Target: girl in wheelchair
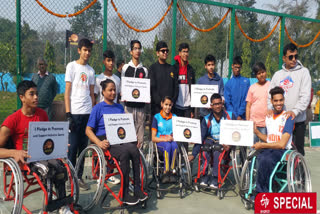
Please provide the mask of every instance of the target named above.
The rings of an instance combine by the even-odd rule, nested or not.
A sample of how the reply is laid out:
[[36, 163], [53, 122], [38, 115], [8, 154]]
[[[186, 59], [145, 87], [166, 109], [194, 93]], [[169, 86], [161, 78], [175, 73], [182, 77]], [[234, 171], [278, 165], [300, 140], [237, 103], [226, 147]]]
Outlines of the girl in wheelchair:
[[[116, 96], [116, 89], [115, 84], [111, 79], [107, 79], [101, 82], [102, 92], [102, 96], [104, 97], [104, 101], [94, 106], [90, 115], [86, 129], [86, 134], [90, 140], [98, 146], [103, 150], [109, 150], [112, 156], [116, 158], [120, 163], [120, 168], [123, 174], [123, 183], [121, 184], [123, 188], [123, 203], [130, 205], [135, 205], [141, 201], [145, 201], [148, 197], [146, 193], [142, 192], [141, 188], [140, 171], [140, 154], [136, 144], [136, 142], [114, 145], [110, 145], [109, 141], [106, 138], [106, 134], [103, 116], [103, 114], [120, 114], [125, 113], [122, 105], [113, 102]], [[132, 162], [134, 177], [134, 196], [129, 195], [129, 181], [130, 165], [130, 161]]]
[[162, 110], [154, 116], [152, 124], [152, 141], [155, 142], [158, 148], [162, 152], [164, 159], [164, 173], [161, 179], [161, 183], [176, 182], [175, 173], [175, 161], [177, 153], [178, 145], [174, 140], [172, 136], [172, 117], [177, 115], [171, 113], [173, 103], [171, 97], [165, 96], [161, 101], [161, 106]]

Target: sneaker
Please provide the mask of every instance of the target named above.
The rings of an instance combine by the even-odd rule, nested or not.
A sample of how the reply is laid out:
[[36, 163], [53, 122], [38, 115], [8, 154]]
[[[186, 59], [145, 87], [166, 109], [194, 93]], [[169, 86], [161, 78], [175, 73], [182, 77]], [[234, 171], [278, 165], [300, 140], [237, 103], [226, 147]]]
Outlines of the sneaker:
[[70, 210], [69, 206], [64, 206], [59, 209], [59, 214], [72, 214], [74, 213]]
[[168, 174], [163, 174], [161, 181], [161, 183], [165, 184], [163, 183], [169, 183], [170, 182], [170, 178]]
[[135, 204], [139, 203], [139, 199], [136, 197], [132, 196], [129, 194], [127, 194], [124, 198], [123, 203], [129, 205], [137, 205]]
[[140, 199], [138, 200], [141, 202], [146, 200], [147, 198], [148, 200], [148, 195], [145, 193], [139, 188], [137, 188], [134, 193], [134, 196]]
[[78, 179], [79, 187], [83, 190], [89, 190], [90, 188], [88, 184], [83, 181], [83, 179]]
[[218, 178], [216, 177], [212, 177], [211, 180], [210, 184], [210, 188], [214, 189], [218, 189]]
[[209, 187], [212, 189], [218, 189], [218, 185], [216, 185], [212, 183], [211, 183]]
[[207, 187], [208, 185], [209, 176], [207, 175], [203, 176], [201, 179], [200, 186]]
[[114, 176], [112, 176], [110, 177], [106, 180], [112, 184], [116, 185], [120, 183], [121, 180]]

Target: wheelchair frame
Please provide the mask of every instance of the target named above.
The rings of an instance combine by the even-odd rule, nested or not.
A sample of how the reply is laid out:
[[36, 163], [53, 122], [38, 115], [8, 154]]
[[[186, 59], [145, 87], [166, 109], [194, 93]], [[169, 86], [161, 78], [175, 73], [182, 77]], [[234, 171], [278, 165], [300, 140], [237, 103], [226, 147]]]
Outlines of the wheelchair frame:
[[[11, 213], [16, 214], [21, 213], [22, 209], [29, 214], [33, 214], [23, 203], [23, 199], [27, 197], [31, 194], [42, 190], [44, 194], [44, 200], [45, 210], [43, 210], [43, 214], [47, 214], [49, 210], [50, 211], [56, 210], [57, 207], [53, 205], [49, 206], [48, 200], [48, 192], [45, 187], [40, 177], [36, 172], [32, 172], [29, 166], [25, 164], [20, 167], [16, 161], [12, 158], [6, 159], [0, 159], [0, 162], [4, 163], [3, 168], [2, 177], [3, 175], [3, 189], [4, 197], [1, 199], [4, 201], [15, 201]], [[73, 167], [69, 160], [63, 162], [63, 159], [58, 159], [62, 161], [67, 170], [68, 178], [71, 184], [71, 192], [70, 196], [66, 196], [61, 203], [68, 202], [66, 203], [74, 202], [69, 205], [72, 210], [74, 205], [77, 201], [78, 183]], [[37, 188], [30, 190], [30, 186], [39, 185]], [[7, 183], [7, 176], [9, 176], [9, 183]], [[27, 185], [24, 189], [24, 184], [25, 182]], [[53, 190], [54, 196], [56, 194]]]
[[[92, 165], [91, 172], [92, 180], [97, 180], [97, 189], [94, 195], [92, 200], [86, 205], [82, 208], [86, 211], [88, 211], [92, 209], [94, 205], [99, 205], [103, 208], [109, 210], [113, 210], [120, 209], [120, 213], [124, 213], [125, 206], [122, 200], [123, 198], [123, 185], [122, 187], [123, 179], [123, 175], [118, 162], [115, 158], [111, 156], [109, 150], [103, 151], [101, 148], [94, 144], [92, 144], [85, 148], [82, 152], [79, 157], [76, 164], [76, 172], [78, 172], [83, 158], [85, 158], [88, 151], [92, 149], [92, 159], [90, 160]], [[140, 173], [141, 181], [141, 190], [144, 191], [147, 183], [147, 168], [145, 160], [140, 150], [140, 163], [141, 169]], [[107, 183], [108, 178], [116, 175], [120, 175], [121, 184], [120, 189], [117, 193], [111, 189], [111, 188]], [[103, 204], [107, 197], [109, 193], [115, 198], [119, 205], [115, 207], [103, 207]], [[103, 185], [108, 191], [102, 197]], [[146, 205], [146, 201], [142, 201], [142, 205], [145, 209]], [[133, 183], [133, 179], [129, 176], [129, 182]], [[101, 166], [106, 166], [111, 173], [107, 172], [106, 167], [99, 167]], [[117, 172], [111, 172], [116, 168]], [[113, 163], [109, 162], [113, 161]]]

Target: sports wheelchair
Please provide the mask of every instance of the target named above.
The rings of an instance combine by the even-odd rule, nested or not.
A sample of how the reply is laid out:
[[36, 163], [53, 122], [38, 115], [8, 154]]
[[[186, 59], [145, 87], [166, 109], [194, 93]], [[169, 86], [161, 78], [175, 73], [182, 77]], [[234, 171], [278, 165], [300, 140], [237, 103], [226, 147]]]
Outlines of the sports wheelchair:
[[[75, 167], [77, 174], [78, 172], [82, 161], [84, 161], [84, 168], [82, 177], [85, 182], [89, 185], [90, 189], [79, 192], [79, 204], [81, 204], [84, 211], [88, 211], [92, 209], [94, 205], [100, 205], [102, 208], [110, 211], [120, 209], [120, 213], [124, 213], [125, 205], [123, 202], [123, 175], [119, 163], [115, 158], [111, 156], [109, 150], [103, 151], [101, 148], [94, 144], [90, 144], [87, 148], [83, 150], [78, 159]], [[143, 192], [146, 188], [147, 184], [147, 168], [145, 159], [140, 150], [140, 167], [141, 189]], [[108, 177], [119, 175], [121, 182], [119, 187], [107, 183]], [[133, 191], [134, 182], [131, 173], [129, 179], [130, 180], [129, 187], [130, 191]], [[112, 197], [110, 200], [106, 200], [109, 194], [117, 201], [111, 207]], [[144, 209], [147, 205], [147, 200], [140, 203]], [[104, 206], [104, 201], [108, 201], [108, 205]], [[107, 191], [103, 191], [105, 186]]]
[[[191, 169], [190, 164], [188, 160], [188, 155], [183, 142], [177, 142], [178, 146], [177, 151], [177, 156], [175, 160], [175, 177], [178, 178], [175, 183], [174, 187], [170, 187], [170, 184], [166, 185], [161, 182], [161, 179], [163, 175], [164, 169], [164, 158], [163, 153], [158, 150], [157, 144], [149, 140], [149, 143], [146, 143], [143, 149], [144, 153], [146, 157], [148, 173], [153, 175], [151, 180], [148, 186], [151, 189], [156, 190], [157, 198], [162, 199], [164, 195], [164, 192], [168, 192], [173, 191], [178, 189], [179, 195], [181, 199], [186, 195], [187, 191], [192, 185], [192, 180]], [[156, 187], [152, 186], [153, 181], [155, 181]]]
[[20, 165], [12, 158], [5, 159], [0, 159], [1, 181], [3, 181], [0, 190], [1, 209], [6, 213], [20, 214], [23, 209], [26, 213], [30, 214], [33, 212], [28, 209], [24, 203], [24, 199], [35, 192], [43, 191], [43, 202], [42, 213], [44, 214], [56, 210], [65, 205], [69, 205], [71, 210], [73, 210], [76, 214], [75, 205], [78, 200], [77, 196], [78, 188], [78, 180], [76, 176], [75, 171], [71, 163], [68, 159], [59, 159], [67, 170], [68, 179], [67, 183], [70, 183], [71, 189], [70, 195], [62, 199], [51, 199], [56, 195], [56, 191], [47, 191], [47, 189], [52, 190], [52, 181], [49, 177], [39, 176], [35, 170], [27, 164]]
[[[295, 150], [286, 150], [280, 159], [275, 166], [270, 176], [269, 185], [269, 192], [312, 192], [311, 179], [310, 172], [305, 159], [300, 153]], [[239, 193], [246, 209], [251, 209], [254, 205], [254, 201], [250, 200], [250, 197], [254, 196], [255, 194], [258, 161], [257, 157], [260, 152], [259, 150], [255, 150], [250, 152], [244, 164], [240, 179], [240, 188]]]
[[[239, 180], [242, 167], [242, 163], [244, 162], [246, 154], [246, 150], [244, 147], [240, 147], [230, 146], [230, 148], [227, 152], [223, 147], [217, 140], [210, 138], [209, 140], [213, 141], [213, 145], [206, 144], [202, 144], [200, 150], [198, 158], [198, 166], [196, 178], [194, 180], [194, 188], [197, 193], [202, 189], [206, 190], [210, 189], [209, 186], [200, 186], [200, 180], [206, 173], [206, 168], [202, 166], [202, 162], [205, 158], [204, 151], [212, 154], [215, 152], [219, 152], [218, 163], [218, 175], [217, 179], [218, 185], [214, 190], [215, 190], [219, 199], [222, 199], [227, 191], [231, 190], [234, 191], [235, 189], [234, 185], [231, 179], [229, 179], [228, 175], [232, 168], [234, 180], [238, 183], [240, 179]], [[213, 156], [211, 155], [210, 160], [206, 160], [207, 162], [203, 164], [213, 165]], [[207, 175], [213, 174], [210, 169], [213, 169], [209, 166], [208, 170]], [[227, 180], [229, 181], [230, 185], [226, 185], [226, 187], [224, 187]]]

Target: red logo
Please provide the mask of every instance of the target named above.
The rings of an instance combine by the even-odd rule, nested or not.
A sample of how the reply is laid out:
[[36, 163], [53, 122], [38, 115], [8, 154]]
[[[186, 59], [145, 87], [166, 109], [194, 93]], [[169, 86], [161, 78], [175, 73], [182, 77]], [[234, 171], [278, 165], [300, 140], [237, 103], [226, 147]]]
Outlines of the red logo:
[[143, 78], [144, 74], [143, 76], [143, 73], [139, 73], [139, 78]]
[[87, 81], [87, 77], [86, 73], [82, 72], [80, 75], [80, 77], [82, 81], [82, 82], [86, 82]]
[[316, 193], [259, 193], [255, 199], [255, 213], [317, 213], [317, 197]]

